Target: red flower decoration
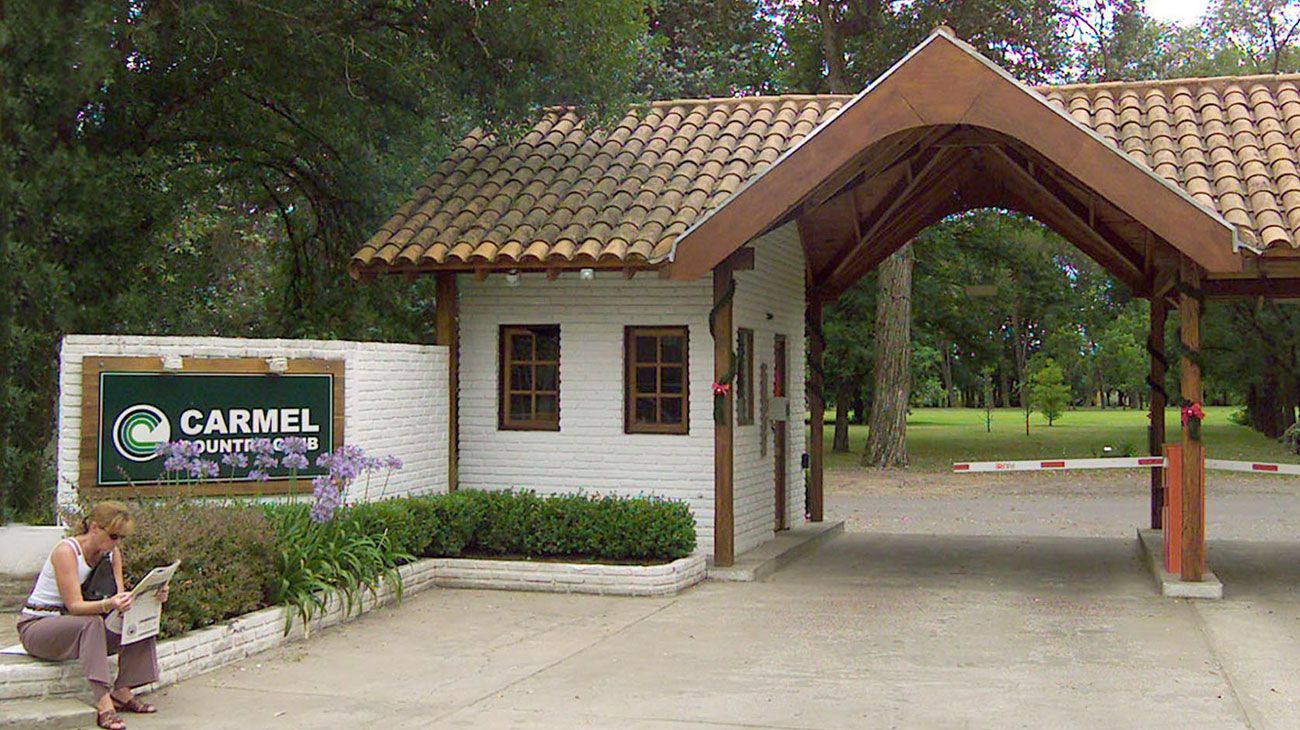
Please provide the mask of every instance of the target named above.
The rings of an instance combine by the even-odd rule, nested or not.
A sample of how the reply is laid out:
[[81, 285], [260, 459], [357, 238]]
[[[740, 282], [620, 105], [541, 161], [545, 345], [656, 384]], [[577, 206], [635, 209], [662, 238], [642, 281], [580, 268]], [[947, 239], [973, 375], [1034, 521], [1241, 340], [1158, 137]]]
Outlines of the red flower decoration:
[[715, 382], [712, 385], [713, 394], [716, 396], [725, 396], [730, 390], [730, 384], [726, 384]]
[[1195, 418], [1198, 422], [1204, 419], [1205, 415], [1199, 403], [1192, 403], [1191, 405], [1182, 407], [1181, 412], [1181, 422], [1184, 427], [1187, 426], [1190, 418]]

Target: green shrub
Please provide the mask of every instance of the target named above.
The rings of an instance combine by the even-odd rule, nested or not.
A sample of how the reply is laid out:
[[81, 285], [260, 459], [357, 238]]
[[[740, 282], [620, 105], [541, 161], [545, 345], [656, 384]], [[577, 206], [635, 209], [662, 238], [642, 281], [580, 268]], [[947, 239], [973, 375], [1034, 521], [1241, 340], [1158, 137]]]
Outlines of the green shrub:
[[1242, 426], [1251, 426], [1250, 418], [1246, 408], [1242, 407], [1233, 411], [1229, 414], [1228, 419], [1231, 423]]
[[[577, 494], [542, 497], [532, 492], [487, 492], [464, 490], [446, 494], [392, 501], [405, 507], [426, 530], [423, 550], [414, 554], [453, 557], [467, 552], [530, 557], [566, 557], [578, 559], [651, 561], [676, 559], [690, 554], [695, 548], [694, 520], [686, 504], [657, 498], [600, 496]], [[386, 529], [377, 523], [370, 522], [372, 531]]]
[[360, 606], [357, 600], [359, 591], [375, 592], [387, 580], [401, 596], [401, 582], [396, 565], [414, 560], [414, 556], [396, 549], [386, 529], [371, 533], [362, 531], [367, 521], [349, 516], [355, 508], [337, 514], [336, 518], [323, 523], [312, 522], [309, 506], [304, 504], [276, 504], [263, 507], [274, 529], [277, 551], [277, 577], [271, 583], [270, 598], [272, 602], [285, 604], [296, 610], [286, 614], [286, 633], [296, 612], [305, 622], [325, 608], [328, 597], [337, 594], [343, 599], [345, 615]]
[[169, 599], [162, 614], [162, 635], [172, 636], [266, 606], [269, 588], [276, 574], [275, 537], [271, 526], [258, 507], [240, 503], [198, 503], [179, 500], [162, 500], [134, 503], [135, 532], [123, 542], [124, 572], [128, 585], [133, 585], [152, 568], [180, 560], [180, 565], [173, 579]]
[[309, 505], [293, 503], [259, 504], [238, 501], [192, 502], [178, 499], [146, 501], [133, 505], [137, 530], [124, 544], [126, 578], [131, 585], [153, 567], [181, 561], [163, 617], [162, 635], [171, 636], [273, 604], [285, 604], [306, 621], [323, 609], [329, 595], [339, 594], [349, 612], [356, 606], [359, 591], [376, 591], [384, 581], [391, 581], [401, 595], [397, 566], [421, 556], [457, 556], [467, 553], [598, 560], [665, 561], [687, 556], [695, 549], [694, 520], [686, 504], [660, 498], [571, 495], [540, 496], [532, 492], [488, 492], [465, 490], [445, 494], [393, 499], [341, 509], [325, 524], [311, 521]]
[[387, 533], [390, 548], [393, 552], [420, 555], [428, 544], [427, 516], [422, 508], [425, 502], [412, 499], [390, 499], [382, 501], [359, 504], [340, 513], [334, 521], [352, 521], [361, 534], [376, 535]]

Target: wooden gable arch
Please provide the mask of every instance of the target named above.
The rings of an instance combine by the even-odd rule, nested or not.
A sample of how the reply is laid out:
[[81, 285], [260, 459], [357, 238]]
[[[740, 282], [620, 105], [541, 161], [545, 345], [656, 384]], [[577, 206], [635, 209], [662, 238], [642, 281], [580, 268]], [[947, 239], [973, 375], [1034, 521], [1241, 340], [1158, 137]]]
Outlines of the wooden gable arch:
[[[775, 163], [682, 234], [674, 245], [669, 273], [674, 280], [702, 277], [743, 245], [786, 221], [831, 216], [838, 205], [847, 221], [839, 235], [846, 243], [823, 242], [826, 249], [858, 259], [848, 270], [836, 261], [835, 282], [817, 279], [829, 270], [810, 261], [811, 284], [841, 289], [846, 272], [859, 276], [908, 239], [884, 231], [916, 232], [947, 214], [990, 205], [1013, 207], [1038, 217], [1130, 284], [1150, 273], [1153, 253], [1180, 253], [1210, 273], [1240, 272], [1237, 233], [1231, 224], [1055, 107], [946, 30], [941, 28]], [[872, 230], [880, 239], [872, 246]]]

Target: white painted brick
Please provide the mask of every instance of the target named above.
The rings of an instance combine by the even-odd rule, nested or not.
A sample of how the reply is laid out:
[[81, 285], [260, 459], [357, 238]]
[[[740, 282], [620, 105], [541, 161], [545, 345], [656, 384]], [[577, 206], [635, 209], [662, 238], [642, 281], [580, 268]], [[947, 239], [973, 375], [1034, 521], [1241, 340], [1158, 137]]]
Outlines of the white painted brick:
[[[803, 522], [805, 509], [801, 456], [805, 449], [805, 405], [804, 256], [793, 222], [769, 234], [755, 242], [755, 270], [738, 273], [734, 312], [734, 326], [748, 328], [754, 331], [754, 425], [737, 426], [734, 439], [735, 552], [742, 553], [772, 539], [775, 520], [773, 434], [770, 429], [764, 431], [760, 422], [760, 387], [771, 388], [773, 383], [774, 335], [781, 334], [786, 337], [790, 418], [787, 428], [785, 512], [788, 526], [796, 526]], [[769, 382], [759, 384], [758, 377], [765, 363]], [[760, 439], [767, 440], [766, 456], [762, 454]]]
[[[592, 282], [568, 276], [549, 282], [540, 274], [521, 274], [518, 287], [506, 287], [502, 276], [479, 281], [461, 276], [460, 480], [463, 487], [487, 489], [523, 488], [546, 494], [584, 490], [591, 493], [626, 495], [653, 494], [687, 501], [696, 517], [700, 542], [710, 544], [713, 491], [712, 344], [706, 319], [711, 306], [711, 285], [709, 281], [671, 282], [644, 275], [628, 281], [616, 273], [598, 273]], [[689, 340], [689, 435], [624, 434], [623, 421], [623, 328], [628, 325], [687, 325]], [[559, 324], [561, 337], [560, 396], [560, 432], [498, 431], [498, 339], [501, 324]]]

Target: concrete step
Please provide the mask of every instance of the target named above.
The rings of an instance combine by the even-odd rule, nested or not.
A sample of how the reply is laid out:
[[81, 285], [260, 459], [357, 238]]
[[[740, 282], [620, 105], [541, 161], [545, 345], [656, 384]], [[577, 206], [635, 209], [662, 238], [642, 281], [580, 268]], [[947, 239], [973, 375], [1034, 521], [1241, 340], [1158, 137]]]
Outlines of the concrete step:
[[798, 558], [811, 552], [844, 532], [844, 521], [828, 521], [815, 523], [806, 523], [797, 527], [777, 533], [775, 538], [758, 547], [737, 556], [732, 566], [721, 567], [710, 564], [707, 570], [707, 578], [713, 580], [740, 582], [761, 581], [780, 568]]
[[75, 730], [95, 727], [96, 714], [93, 708], [80, 700], [65, 698], [51, 698], [39, 700], [24, 699], [0, 701], [0, 728], [22, 728], [26, 730]]

